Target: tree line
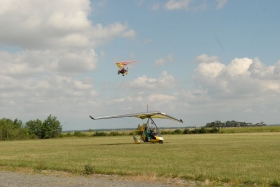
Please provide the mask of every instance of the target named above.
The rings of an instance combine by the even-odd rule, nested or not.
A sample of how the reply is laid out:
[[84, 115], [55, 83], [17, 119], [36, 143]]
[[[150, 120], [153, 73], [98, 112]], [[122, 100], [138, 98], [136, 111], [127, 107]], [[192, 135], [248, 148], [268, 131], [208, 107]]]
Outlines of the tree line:
[[40, 139], [55, 138], [61, 136], [62, 128], [59, 121], [55, 116], [50, 115], [43, 121], [42, 121], [38, 119], [34, 120], [30, 120], [24, 124], [23, 125], [22, 121], [17, 119], [13, 120], [5, 118], [0, 119], [0, 140], [11, 140], [32, 139]]
[[216, 122], [211, 122], [207, 123], [205, 127], [209, 128], [218, 127], [216, 128], [231, 127], [248, 127], [261, 126], [265, 126], [267, 125], [263, 122], [257, 123], [256, 124], [243, 122], [239, 122], [234, 120], [230, 121], [222, 122], [218, 120], [214, 121]]

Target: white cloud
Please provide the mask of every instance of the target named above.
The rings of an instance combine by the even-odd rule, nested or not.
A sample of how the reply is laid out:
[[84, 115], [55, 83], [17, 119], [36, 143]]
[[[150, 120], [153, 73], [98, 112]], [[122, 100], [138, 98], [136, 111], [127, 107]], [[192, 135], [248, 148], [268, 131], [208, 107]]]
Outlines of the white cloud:
[[108, 0], [100, 0], [97, 4], [97, 5], [102, 7], [106, 5]]
[[153, 5], [151, 7], [152, 10], [159, 10], [160, 8], [160, 4], [158, 2]]
[[253, 110], [250, 108], [246, 109], [245, 108], [244, 113], [253, 113]]
[[238, 75], [242, 76], [245, 75], [243, 76], [248, 76], [249, 74], [248, 70], [251, 64], [252, 64], [252, 60], [248, 58], [245, 58], [241, 59], [235, 58], [228, 66], [225, 71], [226, 71], [227, 74], [231, 77], [240, 76]]
[[95, 51], [91, 49], [91, 50], [78, 51], [72, 52], [68, 52], [63, 50], [57, 51], [52, 51], [48, 50], [44, 51], [25, 51], [14, 53], [9, 53], [4, 51], [0, 51], [0, 62], [1, 66], [0, 73], [4, 75], [15, 76], [27, 76], [29, 77], [44, 73], [49, 73], [54, 72], [62, 74], [78, 74], [80, 73], [94, 70], [96, 68], [97, 58]]
[[208, 56], [207, 54], [204, 54], [197, 56], [194, 61], [196, 63], [208, 63], [219, 62], [220, 58], [219, 60], [219, 57], [215, 56]]
[[[107, 101], [105, 105], [110, 106], [109, 109], [113, 115], [114, 111], [118, 111], [119, 113], [130, 112], [134, 111], [137, 112], [141, 111], [145, 111], [147, 107], [148, 104], [149, 106], [149, 110], [159, 110], [167, 112], [167, 111], [174, 110], [179, 97], [173, 94], [152, 93], [146, 92], [138, 92], [140, 93], [131, 94], [127, 96], [123, 97], [124, 96]], [[121, 106], [123, 107], [118, 107]]]
[[258, 59], [240, 58], [235, 58], [227, 65], [223, 64], [215, 59], [211, 62], [202, 62], [197, 65], [193, 78], [197, 86], [197, 90], [183, 90], [177, 93], [178, 97], [177, 107], [177, 111], [184, 110], [186, 115], [190, 115], [189, 118], [196, 117], [195, 121], [199, 121], [200, 117], [206, 122], [218, 120], [224, 121], [233, 119], [239, 121], [253, 122], [266, 121], [268, 124], [277, 121], [277, 115], [280, 111], [280, 100], [279, 96], [280, 92], [280, 75], [274, 73], [279, 66], [279, 62], [272, 66], [267, 66]]
[[36, 49], [57, 48], [65, 47], [64, 48], [78, 47], [76, 48], [93, 47], [103, 43], [115, 37], [135, 37], [135, 31], [128, 28], [127, 24], [122, 24], [117, 22], [107, 26], [93, 23], [87, 18], [91, 11], [90, 0], [72, 1], [63, 0], [51, 1], [44, 0], [39, 3], [35, 0], [19, 1], [21, 0], [13, 0], [9, 1], [1, 0], [0, 19], [0, 24], [6, 26], [1, 28], [0, 39], [0, 45], [11, 45], [18, 46], [22, 48]]
[[169, 0], [164, 6], [166, 10], [173, 10], [180, 9], [187, 10], [198, 11], [205, 10], [207, 9], [207, 5], [206, 0]]
[[216, 8], [218, 9], [222, 9], [220, 8], [224, 7], [228, 0], [215, 0], [217, 1], [217, 5]]
[[138, 78], [128, 83], [122, 83], [121, 88], [124, 89], [154, 89], [152, 90], [161, 89], [168, 89], [173, 88], [176, 86], [176, 82], [173, 76], [168, 74], [165, 70], [158, 79], [154, 78], [149, 78], [145, 75], [141, 76], [143, 77], [138, 77]]
[[174, 96], [159, 94], [153, 94], [149, 96], [149, 102], [157, 102], [168, 103], [174, 101], [176, 101], [176, 97]]
[[[61, 76], [57, 75], [43, 76], [36, 78], [28, 77], [19, 79], [8, 76], [2, 75], [0, 77], [0, 87], [1, 91], [0, 98], [1, 107], [0, 112], [3, 116], [8, 117], [13, 116], [13, 118], [17, 117], [23, 120], [27, 120], [45, 117], [51, 113], [60, 116], [64, 115], [68, 116], [81, 114], [85, 107], [90, 105], [88, 101], [98, 96], [97, 91], [93, 87], [91, 79], [77, 80], [70, 77]], [[14, 102], [14, 105], [9, 104]]]
[[230, 99], [242, 97], [249, 98], [249, 99], [258, 97], [259, 98], [271, 94], [275, 96], [280, 93], [280, 76], [274, 73], [277, 66], [266, 66], [257, 59], [252, 60], [248, 58], [236, 58], [229, 63], [231, 64], [225, 65], [216, 61], [211, 62], [213, 63], [200, 63], [195, 71], [196, 73], [193, 78], [196, 82], [203, 90], [207, 90], [208, 94], [213, 97], [220, 98], [225, 98]]
[[172, 54], [168, 54], [167, 57], [161, 58], [156, 60], [155, 65], [156, 67], [160, 67], [165, 65], [165, 64], [173, 61], [173, 55]]
[[130, 29], [130, 30], [123, 33], [122, 36], [126, 38], [135, 38], [136, 36], [136, 32], [134, 30]]
[[190, 3], [194, 0], [170, 0], [165, 4], [165, 8], [168, 10], [183, 9], [184, 9], [188, 10], [190, 6]]
[[137, 6], [141, 6], [144, 2], [144, 0], [136, 0], [135, 2]]
[[[0, 49], [0, 112], [3, 116], [13, 118], [17, 117], [23, 120], [28, 120], [36, 118], [45, 117], [51, 113], [59, 117], [64, 116], [64, 119], [74, 115], [78, 118], [88, 113], [88, 107], [99, 107], [102, 103], [95, 99], [99, 97], [98, 91], [93, 87], [93, 79], [88, 75], [82, 74], [96, 69], [98, 60], [98, 56], [94, 49], [99, 45], [116, 38], [136, 38], [136, 32], [127, 25], [119, 22], [115, 22], [104, 25], [99, 23], [95, 23], [88, 18], [92, 8], [89, 0], [70, 1], [66, 0], [58, 0], [54, 1], [44, 0], [40, 1], [34, 0], [9, 0], [11, 1], [0, 0], [0, 25], [2, 25], [0, 35], [0, 43], [1, 49], [6, 49], [6, 51]], [[103, 6], [107, 1], [99, 1], [102, 3], [96, 6]], [[105, 55], [104, 50], [99, 53], [101, 57]], [[8, 50], [13, 48], [17, 50]]]
[[204, 77], [208, 79], [212, 79], [217, 77], [221, 72], [225, 66], [225, 65], [218, 62], [214, 62], [212, 63], [200, 63], [197, 68], [196, 70], [195, 70], [198, 75], [202, 75]]

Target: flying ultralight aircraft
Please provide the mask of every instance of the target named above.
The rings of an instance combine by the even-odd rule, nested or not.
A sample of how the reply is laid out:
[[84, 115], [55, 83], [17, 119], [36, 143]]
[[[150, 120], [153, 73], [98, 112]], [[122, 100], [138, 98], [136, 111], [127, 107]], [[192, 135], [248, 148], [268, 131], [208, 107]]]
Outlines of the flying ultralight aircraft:
[[152, 118], [155, 118], [168, 119], [183, 123], [182, 119], [177, 119], [173, 117], [162, 112], [156, 111], [152, 111], [154, 112], [147, 112], [135, 113], [116, 115], [108, 116], [93, 118], [95, 117], [90, 116], [90, 118], [94, 120], [105, 119], [116, 118], [131, 117], [135, 117], [143, 119], [148, 119], [147, 122], [142, 124], [143, 125], [138, 125], [137, 130], [135, 131], [139, 136], [140, 134], [140, 139], [137, 139], [134, 135], [133, 137], [134, 141], [138, 144], [142, 142], [160, 143], [162, 144], [164, 139], [163, 138], [156, 124]]
[[136, 60], [132, 60], [134, 61], [128, 61], [116, 62], [116, 65], [119, 67], [118, 74], [122, 74], [124, 76], [128, 74], [128, 67], [126, 70], [125, 67], [126, 66], [131, 63], [136, 62], [138, 61]]

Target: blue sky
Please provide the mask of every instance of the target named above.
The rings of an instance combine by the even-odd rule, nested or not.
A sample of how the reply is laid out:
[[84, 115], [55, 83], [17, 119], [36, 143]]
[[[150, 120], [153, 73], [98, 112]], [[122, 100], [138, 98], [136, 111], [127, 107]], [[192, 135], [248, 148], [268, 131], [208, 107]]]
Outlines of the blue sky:
[[[1, 30], [0, 37], [0, 105], [0, 118], [20, 119], [24, 122], [37, 118], [43, 120], [51, 113], [60, 120], [64, 130], [74, 130], [108, 128], [129, 128], [143, 122], [139, 119], [117, 119], [93, 121], [87, 116], [91, 115], [95, 117], [134, 112], [146, 111], [147, 104], [150, 110], [158, 110], [184, 120], [183, 124], [165, 120], [157, 120], [158, 126], [171, 127], [203, 126], [208, 122], [234, 120], [256, 123], [262, 121], [268, 124], [279, 123], [280, 101], [280, 44], [279, 1], [205, 0], [125, 0], [121, 1], [105, 0], [83, 0], [71, 2], [67, 0], [45, 1], [28, 0], [24, 1], [17, 0], [9, 1], [1, 0], [0, 17]], [[116, 61], [139, 60], [129, 66], [129, 74], [124, 77], [117, 74]]]

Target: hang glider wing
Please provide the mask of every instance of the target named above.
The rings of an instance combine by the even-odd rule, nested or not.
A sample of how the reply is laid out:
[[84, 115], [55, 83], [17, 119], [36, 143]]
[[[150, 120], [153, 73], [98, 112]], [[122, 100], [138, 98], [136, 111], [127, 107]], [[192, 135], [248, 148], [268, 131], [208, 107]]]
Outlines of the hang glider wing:
[[120, 68], [122, 68], [127, 65], [134, 62], [137, 62], [137, 60], [132, 60], [134, 61], [128, 61], [116, 62], [116, 65]]
[[91, 115], [90, 118], [94, 120], [105, 119], [116, 118], [131, 117], [135, 117], [143, 119], [150, 118], [155, 118], [168, 119], [183, 123], [182, 119], [177, 119], [173, 117], [162, 112], [156, 111], [152, 111], [154, 112], [148, 112], [134, 113], [118, 115], [107, 116], [94, 118]]

